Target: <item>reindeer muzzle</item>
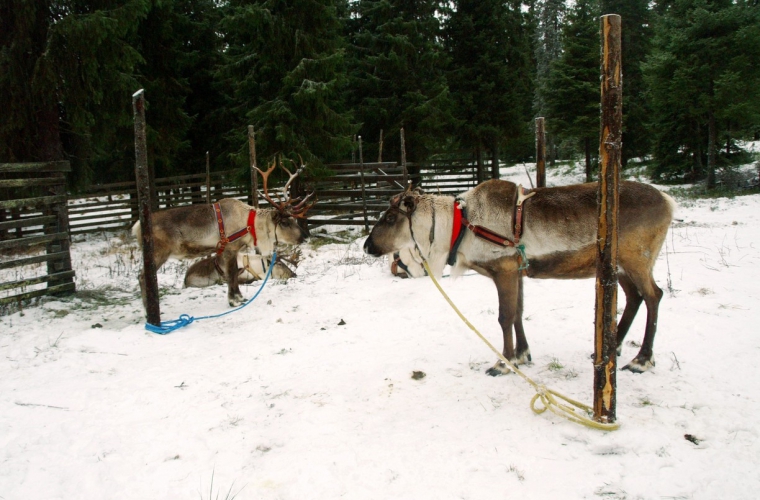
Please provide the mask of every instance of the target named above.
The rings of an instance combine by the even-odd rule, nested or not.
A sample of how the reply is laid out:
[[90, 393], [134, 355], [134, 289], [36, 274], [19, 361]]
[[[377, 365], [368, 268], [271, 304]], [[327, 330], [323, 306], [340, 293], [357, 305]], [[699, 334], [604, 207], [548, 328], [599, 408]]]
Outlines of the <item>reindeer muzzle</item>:
[[364, 253], [370, 255], [374, 257], [379, 257], [383, 255], [376, 246], [370, 235], [365, 241], [363, 247]]

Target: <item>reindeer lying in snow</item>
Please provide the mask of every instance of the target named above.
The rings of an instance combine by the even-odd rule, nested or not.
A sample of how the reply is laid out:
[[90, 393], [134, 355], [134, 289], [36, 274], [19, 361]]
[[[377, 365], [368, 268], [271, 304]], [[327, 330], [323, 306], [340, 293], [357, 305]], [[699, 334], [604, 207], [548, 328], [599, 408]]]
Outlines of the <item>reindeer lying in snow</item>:
[[[201, 288], [224, 283], [226, 278], [217, 265], [216, 256], [212, 255], [196, 262], [189, 267], [185, 275], [184, 286]], [[239, 252], [237, 256], [238, 271], [238, 283], [246, 284], [264, 279], [272, 260], [261, 255]], [[288, 266], [286, 262], [296, 267], [300, 256], [300, 252], [294, 252], [294, 257], [286, 258], [278, 253], [277, 258], [271, 273], [273, 279], [286, 280], [296, 276], [295, 272]]]
[[[522, 325], [523, 296], [522, 277], [569, 279], [595, 277], [598, 210], [597, 205], [597, 183], [592, 183], [550, 188], [538, 188], [527, 193], [513, 183], [500, 180], [489, 180], [454, 198], [438, 195], [429, 195], [409, 190], [392, 198], [390, 207], [376, 223], [364, 245], [364, 252], [377, 257], [405, 249], [418, 251], [428, 262], [434, 274], [439, 277], [446, 263], [452, 265], [452, 275], [460, 275], [468, 268], [494, 279], [499, 298], [499, 318], [504, 340], [503, 355], [516, 364], [528, 363], [532, 358]], [[618, 271], [619, 282], [626, 296], [626, 305], [617, 330], [617, 353], [643, 300], [647, 306], [647, 318], [644, 339], [639, 353], [624, 369], [642, 373], [654, 365], [652, 351], [662, 290], [655, 283], [652, 271], [671, 222], [675, 204], [669, 196], [648, 185], [634, 182], [622, 182], [620, 186], [619, 211]], [[508, 368], [500, 361], [486, 372], [491, 375], [509, 373]], [[518, 245], [524, 249], [524, 257], [518, 250]], [[514, 327], [516, 346], [511, 337]]]
[[[288, 195], [282, 200], [274, 200], [268, 195], [267, 180], [276, 165], [274, 161], [265, 173], [257, 169], [263, 177], [263, 195], [273, 208], [255, 208], [235, 199], [223, 199], [214, 204], [192, 205], [163, 210], [152, 214], [154, 259], [157, 270], [171, 257], [179, 259], [191, 259], [206, 256], [216, 249], [216, 266], [221, 270], [228, 285], [228, 299], [230, 306], [235, 307], [246, 301], [239, 288], [237, 253], [244, 247], [257, 248], [262, 255], [270, 256], [278, 243], [293, 245], [300, 244], [309, 236], [308, 231], [301, 228], [296, 219], [305, 218], [306, 211], [314, 205], [305, 204], [311, 195], [301, 200], [291, 200]], [[290, 177], [282, 191], [286, 194], [290, 185], [302, 169], [293, 174], [281, 165]], [[142, 243], [140, 223], [136, 222], [132, 229], [133, 235]], [[144, 305], [146, 301], [144, 289], [144, 270], [139, 277]]]

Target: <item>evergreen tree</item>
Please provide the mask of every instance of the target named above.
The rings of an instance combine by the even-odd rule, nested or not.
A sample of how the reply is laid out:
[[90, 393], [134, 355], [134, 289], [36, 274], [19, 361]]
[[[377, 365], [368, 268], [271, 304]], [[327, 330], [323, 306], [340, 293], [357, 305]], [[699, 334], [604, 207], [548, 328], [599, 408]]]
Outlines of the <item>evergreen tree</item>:
[[760, 77], [760, 6], [755, 1], [740, 1], [674, 0], [659, 3], [653, 50], [645, 66], [645, 74], [649, 83], [653, 118], [652, 130], [656, 163], [654, 174], [660, 177], [688, 177], [695, 180], [706, 176], [709, 189], [715, 186], [718, 157], [718, 140], [732, 125], [738, 127], [757, 123], [760, 118], [760, 89], [756, 83]]
[[81, 183], [92, 177], [90, 158], [97, 152], [114, 146], [109, 142], [117, 134], [108, 134], [131, 122], [131, 104], [129, 98], [138, 86], [133, 74], [135, 66], [142, 60], [127, 40], [150, 9], [149, 0], [92, 0], [84, 2], [65, 0], [1, 0], [0, 7], [2, 26], [0, 33], [0, 103], [5, 115], [0, 123], [0, 161], [72, 160], [73, 181]]
[[217, 76], [226, 90], [232, 119], [228, 125], [228, 136], [233, 157], [240, 164], [248, 164], [247, 125], [252, 124], [256, 128], [257, 153], [262, 159], [281, 152], [295, 159], [298, 154], [310, 165], [342, 158], [350, 148], [350, 138], [355, 128], [344, 102], [345, 79], [342, 29], [337, 8], [339, 3], [329, 0], [232, 0], [224, 7], [224, 16], [221, 24], [226, 46], [226, 58]]
[[[566, 10], [565, 0], [544, 0], [537, 3], [537, 23], [535, 32], [534, 53], [536, 64], [535, 90], [533, 106], [536, 116], [546, 117], [549, 112], [547, 97], [550, 92], [549, 81], [552, 63], [559, 60], [562, 54], [562, 41], [561, 37], [562, 27]], [[547, 141], [547, 151], [550, 163], [553, 165], [556, 158], [556, 145], [552, 134], [548, 134]]]
[[650, 51], [651, 43], [651, 12], [649, 8], [649, 0], [602, 0], [601, 14], [617, 14], [621, 16], [621, 30], [623, 86], [623, 140], [622, 160], [624, 167], [630, 158], [646, 156], [650, 151], [649, 133], [646, 124], [650, 112], [648, 106], [643, 77], [642, 66]]
[[452, 122], [450, 97], [444, 72], [446, 59], [440, 43], [441, 27], [438, 2], [434, 0], [360, 0], [355, 3], [348, 31], [351, 47], [351, 103], [361, 126], [360, 133], [366, 141], [377, 142], [382, 129], [385, 139], [384, 151], [386, 157], [398, 157], [400, 141], [389, 139], [399, 137], [399, 129], [404, 128], [407, 159], [413, 162], [423, 161], [443, 146], [447, 133], [447, 126]]
[[449, 85], [456, 104], [456, 117], [460, 123], [457, 134], [463, 146], [470, 150], [479, 151], [483, 148], [490, 150], [492, 159], [492, 177], [498, 177], [498, 166], [499, 146], [506, 140], [514, 141], [521, 136], [528, 136], [526, 124], [530, 121], [531, 83], [532, 62], [530, 58], [530, 33], [526, 17], [521, 11], [521, 2], [506, 2], [499, 0], [457, 0], [447, 25], [446, 34], [447, 47], [451, 61], [451, 69], [448, 74]]
[[568, 13], [563, 31], [563, 43], [564, 51], [561, 58], [551, 64], [549, 83], [549, 91], [546, 96], [549, 110], [547, 118], [547, 129], [561, 138], [578, 140], [584, 152], [586, 168], [586, 181], [592, 181], [592, 158], [598, 151], [599, 126], [600, 120], [599, 70], [600, 64], [599, 7], [597, 0], [578, 0]]

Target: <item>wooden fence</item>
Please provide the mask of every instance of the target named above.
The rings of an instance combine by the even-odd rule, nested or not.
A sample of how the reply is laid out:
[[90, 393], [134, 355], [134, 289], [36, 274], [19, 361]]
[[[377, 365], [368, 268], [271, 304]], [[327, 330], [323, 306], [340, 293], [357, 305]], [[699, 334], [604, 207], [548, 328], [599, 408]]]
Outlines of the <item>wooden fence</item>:
[[70, 242], [65, 173], [70, 171], [69, 162], [49, 162], [45, 163], [28, 163], [0, 164], [0, 310], [21, 306], [23, 301], [44, 295], [73, 292], [75, 288], [70, 252]]
[[[366, 224], [373, 224], [387, 205], [390, 197], [405, 188], [403, 167], [395, 162], [375, 163], [347, 163], [326, 165], [330, 175], [325, 177], [306, 179], [302, 183], [315, 189], [318, 202], [309, 212], [309, 225], [313, 227], [327, 224], [342, 225], [361, 225]], [[69, 214], [72, 235], [99, 231], [127, 230], [137, 219], [137, 207], [136, 186], [134, 181], [91, 186], [82, 194], [69, 198]], [[155, 179], [157, 209], [206, 202], [206, 192], [212, 202], [222, 198], [235, 198], [252, 203], [250, 188], [245, 181], [237, 179], [234, 171], [210, 172], [208, 191], [206, 173]], [[470, 160], [466, 159], [440, 161], [408, 166], [410, 173], [405, 177], [429, 192], [456, 194], [464, 191], [477, 184], [477, 166]], [[266, 207], [266, 200], [258, 199], [261, 205]]]

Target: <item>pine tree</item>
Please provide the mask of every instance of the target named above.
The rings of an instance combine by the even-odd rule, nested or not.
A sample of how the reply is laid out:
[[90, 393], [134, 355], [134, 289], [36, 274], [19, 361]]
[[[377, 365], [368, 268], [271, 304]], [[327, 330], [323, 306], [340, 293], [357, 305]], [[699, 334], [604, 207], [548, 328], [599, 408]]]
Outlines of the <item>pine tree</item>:
[[600, 100], [599, 91], [599, 60], [600, 48], [599, 25], [599, 6], [597, 0], [578, 0], [568, 14], [563, 31], [563, 43], [564, 51], [561, 58], [551, 64], [549, 83], [549, 91], [546, 95], [549, 112], [547, 118], [547, 129], [562, 138], [578, 140], [584, 152], [587, 182], [592, 180], [592, 158], [598, 150]]
[[446, 42], [451, 61], [451, 69], [448, 74], [449, 85], [456, 104], [456, 117], [460, 123], [457, 134], [463, 146], [470, 150], [479, 151], [484, 148], [490, 150], [492, 159], [492, 177], [498, 177], [499, 145], [508, 140], [514, 141], [528, 132], [526, 125], [530, 120], [531, 83], [532, 63], [530, 56], [530, 31], [525, 17], [521, 10], [521, 2], [505, 2], [498, 0], [459, 0], [454, 3], [454, 8], [446, 27]]
[[645, 66], [645, 73], [649, 84], [653, 117], [653, 133], [656, 164], [654, 174], [663, 177], [700, 179], [706, 176], [708, 188], [715, 187], [718, 162], [718, 140], [731, 126], [740, 127], [757, 123], [760, 116], [760, 90], [756, 83], [760, 78], [760, 7], [756, 2], [691, 0], [676, 0], [660, 3], [652, 53]]
[[282, 0], [232, 0], [224, 7], [224, 16], [221, 24], [226, 46], [226, 59], [216, 77], [227, 90], [232, 120], [228, 125], [230, 148], [239, 164], [247, 164], [248, 153], [246, 125], [251, 124], [256, 128], [257, 153], [262, 158], [281, 153], [296, 159], [299, 154], [307, 164], [316, 165], [343, 157], [350, 148], [350, 137], [355, 128], [344, 103], [345, 78], [342, 27], [338, 16], [337, 3], [329, 0], [299, 0], [286, 2]]
[[404, 128], [407, 159], [413, 162], [423, 161], [443, 146], [447, 133], [447, 126], [453, 121], [448, 87], [444, 73], [445, 57], [440, 43], [441, 31], [438, 2], [433, 0], [359, 0], [355, 5], [348, 31], [351, 48], [351, 104], [361, 125], [360, 133], [366, 142], [378, 141], [381, 129], [385, 137], [384, 156], [399, 158], [399, 141], [389, 139], [399, 137], [399, 129]]

